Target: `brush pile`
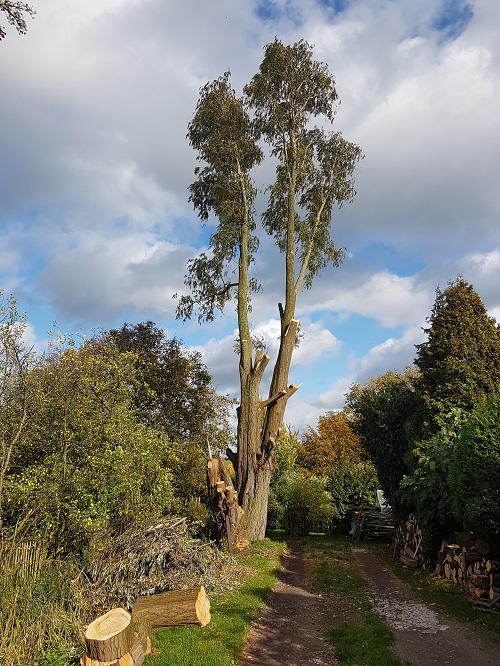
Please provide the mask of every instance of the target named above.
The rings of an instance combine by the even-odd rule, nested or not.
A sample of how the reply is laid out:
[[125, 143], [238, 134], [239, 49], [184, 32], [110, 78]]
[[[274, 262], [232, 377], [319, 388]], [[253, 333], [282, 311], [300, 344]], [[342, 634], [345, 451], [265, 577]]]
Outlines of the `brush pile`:
[[114, 539], [108, 548], [95, 556], [91, 568], [91, 589], [86, 592], [92, 595], [94, 612], [116, 606], [130, 608], [137, 597], [173, 590], [184, 590], [201, 584], [210, 593], [222, 592], [230, 589], [245, 577], [245, 569], [238, 565], [234, 557], [222, 552], [212, 543], [194, 537], [192, 528], [184, 517], [167, 516], [152, 525], [135, 526]]

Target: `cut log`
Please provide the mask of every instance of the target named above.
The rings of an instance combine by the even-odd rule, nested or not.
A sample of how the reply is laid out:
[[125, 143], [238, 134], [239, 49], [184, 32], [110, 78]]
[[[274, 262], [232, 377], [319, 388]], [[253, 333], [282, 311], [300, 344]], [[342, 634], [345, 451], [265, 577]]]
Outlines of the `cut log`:
[[133, 642], [133, 634], [130, 613], [121, 608], [115, 608], [93, 621], [87, 628], [85, 635], [85, 655], [90, 661], [105, 662], [113, 662], [127, 655]]
[[115, 660], [103, 662], [104, 661], [95, 660], [90, 658], [85, 655], [80, 659], [80, 666], [136, 666], [136, 663], [131, 653], [127, 653], [127, 654]]
[[210, 603], [203, 586], [198, 586], [189, 590], [176, 590], [155, 595], [138, 597], [133, 605], [132, 612], [134, 623], [150, 623], [153, 628], [164, 628], [174, 626], [190, 626], [194, 625], [205, 626], [210, 622]]

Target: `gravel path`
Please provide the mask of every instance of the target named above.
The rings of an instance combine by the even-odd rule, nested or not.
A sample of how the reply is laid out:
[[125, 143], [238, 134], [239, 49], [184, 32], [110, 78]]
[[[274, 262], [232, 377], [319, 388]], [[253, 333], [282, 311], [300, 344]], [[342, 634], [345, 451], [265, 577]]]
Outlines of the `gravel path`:
[[368, 591], [375, 611], [392, 630], [395, 636], [395, 651], [399, 657], [409, 662], [413, 666], [425, 666], [453, 664], [455, 666], [500, 666], [500, 644], [487, 643], [476, 627], [466, 623], [460, 623], [444, 617], [416, 599], [410, 587], [395, 576], [383, 559], [371, 551], [361, 548], [353, 548], [353, 553], [367, 584]]
[[[352, 609], [331, 595], [322, 596], [315, 591], [313, 580], [314, 565], [305, 546], [298, 543], [291, 547], [285, 559], [280, 579], [247, 636], [246, 647], [237, 666], [338, 666], [334, 652], [325, 639], [328, 629], [348, 619]], [[402, 659], [414, 666], [447, 666], [500, 666], [500, 643], [487, 643], [478, 629], [466, 623], [460, 623], [447, 619], [416, 599], [411, 588], [396, 577], [382, 557], [370, 550], [354, 546], [353, 554], [367, 585], [367, 589], [375, 610], [393, 631], [395, 638], [394, 652]]]

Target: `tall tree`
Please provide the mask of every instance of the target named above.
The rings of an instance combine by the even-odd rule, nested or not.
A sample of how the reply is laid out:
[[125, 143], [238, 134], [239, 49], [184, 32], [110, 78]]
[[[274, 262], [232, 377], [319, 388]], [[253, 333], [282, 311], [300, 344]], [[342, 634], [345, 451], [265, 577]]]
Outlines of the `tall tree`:
[[[5, 14], [9, 23], [16, 29], [19, 34], [25, 34], [27, 31], [26, 15], [32, 17], [36, 13], [31, 6], [26, 3], [14, 0], [0, 0], [0, 11]], [[0, 41], [5, 37], [6, 33], [4, 28], [0, 24]]]
[[[196, 309], [200, 320], [210, 320], [232, 299], [236, 299], [239, 337], [240, 405], [238, 409], [237, 453], [233, 455], [239, 504], [243, 511], [235, 533], [245, 534], [250, 539], [263, 537], [265, 533], [269, 486], [273, 465], [273, 451], [281, 435], [286, 403], [299, 387], [288, 383], [289, 370], [299, 324], [295, 317], [297, 298], [302, 287], [311, 287], [314, 278], [328, 263], [339, 264], [343, 253], [330, 238], [330, 225], [333, 208], [353, 199], [353, 172], [362, 155], [359, 147], [344, 140], [340, 134], [324, 130], [323, 125], [333, 122], [337, 97], [334, 79], [325, 64], [314, 60], [311, 46], [302, 40], [288, 47], [276, 40], [267, 46], [259, 71], [245, 88], [243, 97], [238, 97], [229, 83], [229, 72], [202, 87], [195, 114], [188, 127], [188, 139], [205, 166], [196, 168], [197, 180], [191, 186], [191, 199], [203, 222], [207, 222], [212, 211], [219, 223], [210, 240], [210, 250], [189, 261], [186, 282], [192, 293], [179, 300], [178, 317], [190, 318]], [[267, 399], [260, 399], [260, 383], [271, 357], [252, 341], [249, 318], [250, 297], [260, 287], [249, 275], [249, 266], [256, 261], [258, 241], [254, 211], [256, 188], [251, 174], [264, 158], [261, 140], [277, 164], [275, 181], [269, 188], [269, 203], [262, 216], [262, 226], [285, 256], [284, 299], [278, 306], [281, 325], [280, 344]], [[311, 125], [314, 119], [320, 120], [317, 126]]]
[[336, 467], [338, 463], [355, 464], [367, 458], [366, 454], [361, 445], [359, 435], [353, 431], [352, 424], [346, 413], [347, 412], [328, 412], [318, 419], [317, 431], [310, 427], [302, 437], [302, 442], [298, 449], [297, 464], [317, 476], [329, 475], [331, 470]]
[[29, 405], [31, 401], [32, 393], [29, 371], [33, 361], [32, 349], [27, 346], [23, 339], [26, 328], [26, 322], [25, 315], [18, 312], [16, 301], [13, 296], [5, 297], [3, 290], [0, 290], [0, 529], [2, 525], [2, 514], [4, 499], [4, 490], [5, 482], [10, 470], [12, 462], [18, 451], [22, 433], [29, 418]]
[[500, 386], [500, 329], [493, 318], [489, 317], [481, 299], [472, 286], [459, 276], [443, 290], [437, 289], [435, 302], [425, 330], [429, 340], [417, 346], [416, 364], [420, 371], [418, 390], [423, 400], [423, 436], [429, 436], [435, 434], [450, 421], [455, 421], [457, 411], [468, 414], [482, 398], [498, 390]]
[[134, 387], [134, 399], [144, 422], [165, 434], [173, 441], [194, 441], [205, 444], [207, 439], [219, 443], [226, 438], [229, 427], [226, 420], [230, 402], [223, 396], [217, 395], [212, 378], [199, 352], [191, 352], [184, 348], [181, 342], [177, 338], [168, 339], [164, 331], [151, 321], [133, 325], [126, 323], [119, 329], [113, 329], [104, 334], [104, 338], [110, 338], [121, 352], [134, 352], [136, 361], [137, 381]]
[[407, 506], [399, 491], [400, 482], [405, 474], [409, 472], [407, 457], [413, 444], [407, 427], [418, 406], [418, 397], [415, 390], [415, 380], [416, 374], [414, 368], [407, 368], [404, 374], [389, 372], [377, 378], [372, 378], [362, 386], [354, 384], [347, 395], [347, 405], [353, 412], [353, 425], [355, 432], [359, 434], [363, 445], [374, 464], [381, 487], [397, 518], [406, 518]]

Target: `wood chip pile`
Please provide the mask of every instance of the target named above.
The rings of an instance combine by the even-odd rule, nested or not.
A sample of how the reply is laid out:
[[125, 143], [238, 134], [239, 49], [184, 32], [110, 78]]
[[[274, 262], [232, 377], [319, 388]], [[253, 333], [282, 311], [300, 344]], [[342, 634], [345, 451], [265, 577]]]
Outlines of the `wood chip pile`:
[[132, 528], [116, 538], [108, 548], [96, 556], [91, 567], [91, 593], [94, 599], [93, 609], [94, 615], [101, 608], [106, 610], [113, 606], [122, 606], [130, 609], [135, 599], [140, 596], [160, 593], [165, 591], [187, 589], [201, 584], [209, 593], [228, 591], [246, 576], [244, 569], [238, 565], [234, 557], [220, 551], [214, 544], [194, 537], [192, 529], [185, 518], [177, 516], [167, 516], [152, 525]]
[[463, 542], [449, 544], [444, 541], [438, 554], [438, 563], [436, 569], [437, 574], [461, 586], [470, 599], [472, 604], [475, 608], [500, 612], [500, 562], [486, 558], [489, 552], [489, 545], [483, 541], [470, 538]]
[[392, 519], [392, 515], [389, 509], [382, 511], [380, 508], [371, 506], [352, 507], [352, 522], [350, 534], [357, 540], [367, 540], [380, 542], [393, 540], [394, 526]]

